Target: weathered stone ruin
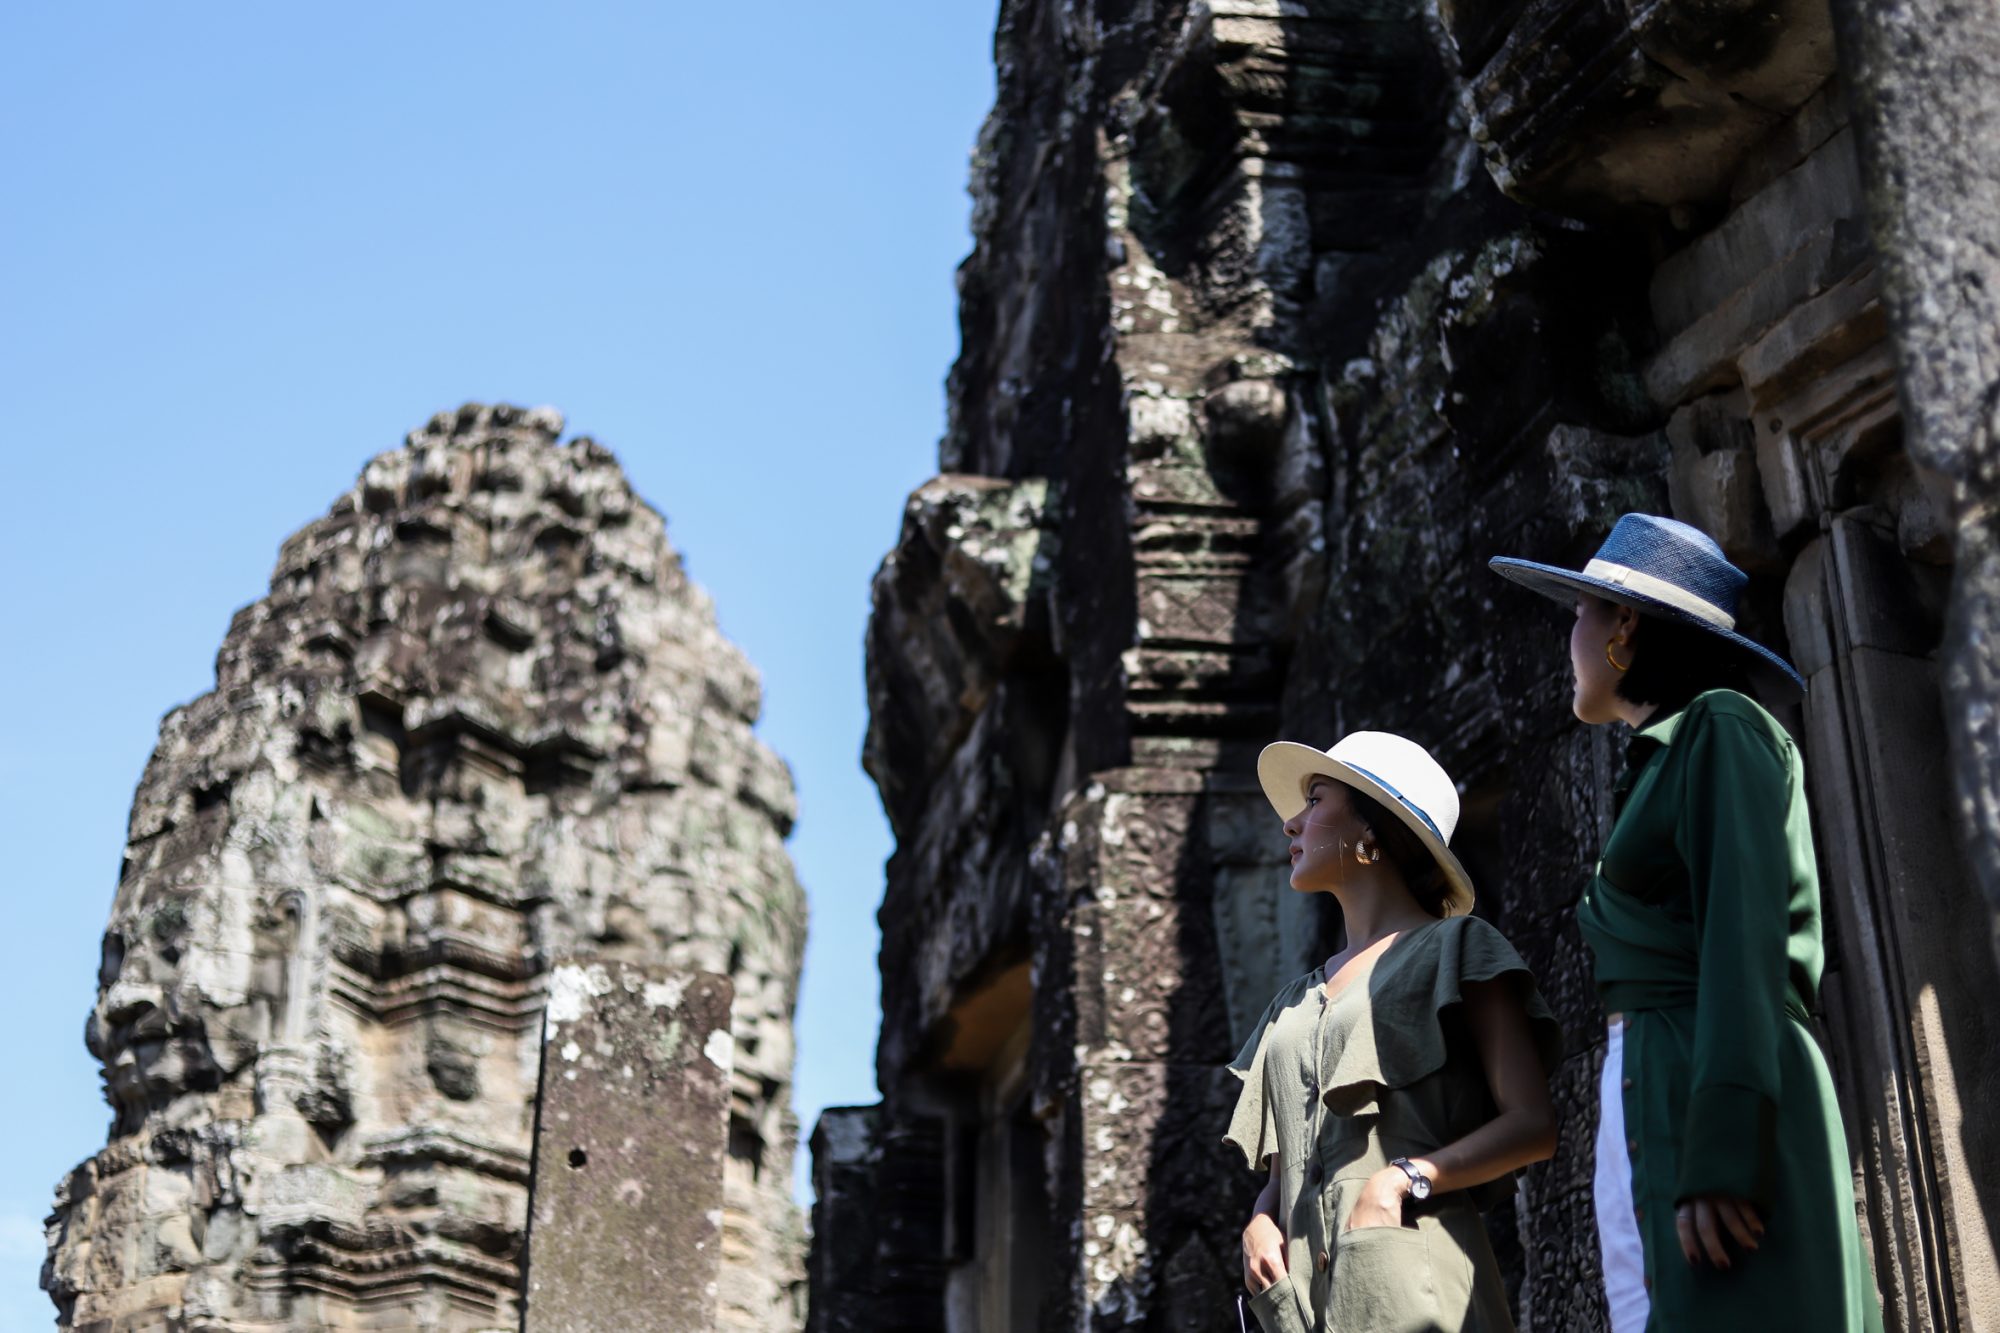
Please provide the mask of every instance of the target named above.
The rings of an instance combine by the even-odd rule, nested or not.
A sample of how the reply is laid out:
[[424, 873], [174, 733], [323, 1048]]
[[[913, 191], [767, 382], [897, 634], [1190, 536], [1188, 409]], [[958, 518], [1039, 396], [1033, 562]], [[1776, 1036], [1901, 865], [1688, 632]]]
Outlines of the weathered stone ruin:
[[874, 589], [867, 758], [898, 840], [882, 906], [881, 1106], [828, 1111], [815, 1132], [814, 1330], [1233, 1327], [1239, 1230], [1258, 1186], [1217, 1142], [1237, 1087], [1223, 1068], [1273, 990], [1336, 945], [1338, 926], [1283, 891], [1284, 844], [1251, 776], [1255, 750], [1279, 735], [1324, 744], [1355, 727], [1396, 729], [1427, 743], [1464, 785], [1458, 846], [1490, 916], [1523, 950], [1565, 1024], [1568, 1054], [1555, 1079], [1562, 1147], [1490, 1221], [1526, 1329], [1602, 1328], [1589, 1187], [1601, 1019], [1570, 912], [1608, 825], [1616, 741], [1570, 719], [1563, 616], [1484, 569], [1501, 552], [1580, 564], [1622, 510], [1668, 511], [1708, 528], [1753, 576], [1747, 627], [1811, 675], [1811, 696], [1785, 715], [1808, 754], [1829, 918], [1826, 1029], [1851, 1135], [1865, 1231], [1892, 1329], [2000, 1327], [2000, 1118], [1996, 969], [1995, 520], [2000, 259], [2000, 36], [1986, 16], [1928, 3], [1856, 9], [1839, 34], [1822, 1], [1633, 7], [1578, 0], [1213, 0], [1206, 4], [1005, 0], [995, 44], [999, 94], [973, 162], [975, 251], [960, 271], [963, 336], [937, 478], [916, 492]]
[[733, 984], [721, 1241], [720, 1328], [797, 1327], [804, 1233], [792, 1202], [791, 1026], [805, 925], [804, 902], [783, 843], [795, 815], [790, 773], [753, 735], [760, 684], [667, 543], [662, 516], [635, 497], [611, 454], [587, 438], [561, 443], [554, 412], [466, 406], [370, 462], [353, 489], [283, 545], [268, 597], [238, 612], [218, 655], [216, 689], [168, 714], [136, 796], [88, 1034], [114, 1115], [108, 1145], [60, 1184], [44, 1281], [66, 1330], [481, 1330], [518, 1328], [546, 976], [564, 958], [672, 975], [714, 971]]

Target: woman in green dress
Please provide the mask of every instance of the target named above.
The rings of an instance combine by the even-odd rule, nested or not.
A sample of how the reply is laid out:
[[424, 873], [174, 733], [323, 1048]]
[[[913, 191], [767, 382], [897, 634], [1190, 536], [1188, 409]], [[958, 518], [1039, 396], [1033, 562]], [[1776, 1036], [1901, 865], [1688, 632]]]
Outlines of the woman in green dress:
[[1624, 723], [1633, 729], [1626, 770], [1615, 786], [1616, 821], [1577, 914], [1610, 1026], [1600, 1096], [1595, 1193], [1612, 1333], [1797, 1329], [1826, 1333], [1880, 1329], [1880, 1310], [1858, 1238], [1849, 1157], [1826, 1063], [1808, 1025], [1823, 965], [1819, 894], [1799, 751], [1786, 730], [1747, 694], [1752, 683], [1795, 696], [1804, 683], [1783, 659], [1734, 631], [1737, 602], [1746, 578], [1700, 530], [1664, 517], [1625, 514], [1582, 572], [1505, 557], [1491, 562], [1499, 574], [1575, 607], [1570, 649], [1576, 717], [1589, 724]]
[[1342, 908], [1346, 947], [1278, 993], [1232, 1066], [1244, 1084], [1226, 1137], [1267, 1180], [1241, 1238], [1250, 1310], [1268, 1333], [1430, 1333], [1503, 1333], [1514, 1328], [1502, 1280], [1479, 1211], [1508, 1196], [1512, 1171], [1552, 1154], [1556, 1138], [1546, 1079], [1560, 1038], [1521, 958], [1491, 925], [1471, 916], [1472, 885], [1448, 844], [1459, 811], [1455, 785], [1421, 745], [1386, 733], [1360, 732], [1325, 752], [1291, 742], [1272, 745], [1259, 758], [1259, 777], [1290, 841], [1293, 890], [1333, 893]]

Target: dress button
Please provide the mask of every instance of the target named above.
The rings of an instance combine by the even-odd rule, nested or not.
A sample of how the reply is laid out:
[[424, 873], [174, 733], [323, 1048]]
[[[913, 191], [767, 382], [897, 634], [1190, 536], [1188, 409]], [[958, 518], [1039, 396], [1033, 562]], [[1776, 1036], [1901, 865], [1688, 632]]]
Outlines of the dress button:
[[1633, 1079], [1629, 1077], [1625, 1077], [1622, 1082], [1622, 1089], [1629, 1091], [1634, 1087], [1634, 1083]]
[[1636, 1137], [1628, 1140], [1628, 1149], [1630, 1154], [1634, 1156], [1638, 1154], [1640, 1147], [1639, 1141]]
[[1316, 1260], [1316, 1265], [1319, 1271], [1326, 1271], [1330, 1264], [1330, 1255], [1326, 1250], [1322, 1249], [1317, 1253]]
[[1644, 1290], [1651, 1291], [1652, 1283], [1649, 1275], [1642, 1278]]

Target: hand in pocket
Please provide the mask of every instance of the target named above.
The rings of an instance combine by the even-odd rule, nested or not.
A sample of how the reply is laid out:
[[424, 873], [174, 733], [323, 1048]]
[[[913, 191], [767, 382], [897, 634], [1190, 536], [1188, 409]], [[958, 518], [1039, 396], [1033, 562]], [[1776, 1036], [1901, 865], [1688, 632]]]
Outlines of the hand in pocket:
[[1264, 1291], [1285, 1275], [1284, 1237], [1272, 1218], [1267, 1213], [1257, 1212], [1245, 1227], [1242, 1236], [1244, 1282], [1247, 1290], [1254, 1294]]

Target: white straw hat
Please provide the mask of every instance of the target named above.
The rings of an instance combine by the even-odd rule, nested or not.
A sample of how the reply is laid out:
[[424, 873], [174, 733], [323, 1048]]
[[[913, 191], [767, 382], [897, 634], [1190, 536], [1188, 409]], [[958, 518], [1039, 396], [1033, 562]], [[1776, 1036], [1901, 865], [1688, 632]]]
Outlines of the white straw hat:
[[1290, 820], [1305, 808], [1309, 783], [1315, 777], [1332, 777], [1366, 794], [1397, 815], [1426, 846], [1444, 872], [1449, 886], [1444, 908], [1446, 917], [1470, 913], [1475, 899], [1470, 877], [1448, 846], [1459, 815], [1458, 793], [1449, 775], [1421, 745], [1392, 733], [1362, 731], [1348, 734], [1325, 752], [1297, 742], [1278, 742], [1265, 747], [1258, 759], [1258, 774], [1264, 793], [1282, 820]]

